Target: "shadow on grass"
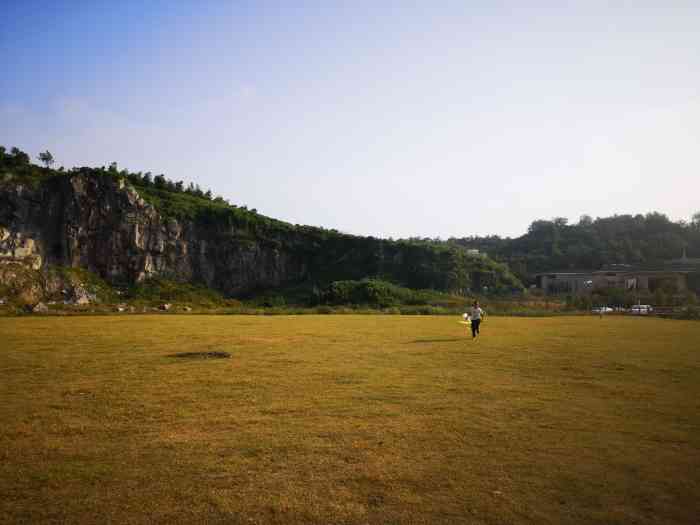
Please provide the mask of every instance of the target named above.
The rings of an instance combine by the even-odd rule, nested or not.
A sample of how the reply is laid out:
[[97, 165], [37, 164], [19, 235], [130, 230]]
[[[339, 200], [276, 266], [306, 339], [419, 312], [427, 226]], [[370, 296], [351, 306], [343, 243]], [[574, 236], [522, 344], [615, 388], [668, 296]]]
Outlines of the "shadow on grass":
[[186, 352], [173, 354], [169, 354], [167, 357], [175, 358], [190, 359], [223, 359], [230, 358], [231, 354], [227, 352], [213, 351], [207, 352]]
[[446, 338], [424, 339], [417, 339], [410, 342], [416, 344], [424, 344], [444, 342], [451, 342], [462, 341], [466, 338], [462, 337], [456, 338]]

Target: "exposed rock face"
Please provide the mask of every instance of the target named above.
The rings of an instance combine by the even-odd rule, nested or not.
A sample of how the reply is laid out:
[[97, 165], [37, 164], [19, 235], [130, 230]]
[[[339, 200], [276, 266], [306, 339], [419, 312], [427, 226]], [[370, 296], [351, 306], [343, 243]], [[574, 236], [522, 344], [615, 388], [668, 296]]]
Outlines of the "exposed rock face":
[[47, 305], [41, 302], [37, 303], [39, 304], [34, 305], [31, 311], [34, 313], [45, 313], [49, 310]]
[[[46, 265], [55, 265], [86, 268], [111, 282], [136, 282], [155, 276], [187, 281], [197, 281], [231, 295], [259, 287], [270, 287], [303, 277], [306, 265], [291, 254], [259, 242], [239, 242], [236, 229], [206, 228], [191, 221], [183, 222], [163, 217], [132, 188], [117, 178], [75, 174], [69, 177], [54, 177], [36, 189], [0, 181], [0, 263], [18, 263], [38, 269]], [[78, 290], [76, 302], [84, 302], [86, 295]]]
[[42, 280], [37, 278], [41, 274], [22, 262], [10, 261], [8, 257], [0, 260], [0, 288], [10, 297], [14, 297], [24, 304], [33, 304], [43, 299], [46, 295]]
[[[517, 279], [483, 259], [470, 259], [462, 251], [446, 247], [435, 249], [410, 243], [344, 235], [315, 228], [296, 227], [240, 213], [210, 217], [197, 215], [195, 219], [176, 220], [163, 215], [122, 178], [86, 169], [64, 175], [48, 177], [34, 186], [21, 183], [11, 175], [0, 175], [0, 284], [6, 286], [12, 273], [18, 267], [44, 271], [55, 266], [86, 269], [113, 283], [131, 284], [153, 277], [200, 283], [231, 296], [305, 280], [316, 282], [380, 276], [417, 288], [462, 291], [477, 283], [480, 287], [494, 283], [518, 287]], [[95, 299], [79, 283], [48, 279], [44, 288], [53, 293], [61, 292], [73, 302], [84, 303]], [[40, 294], [30, 289], [26, 299], [36, 299]]]
[[20, 262], [36, 270], [42, 268], [42, 259], [37, 247], [33, 238], [20, 231], [11, 231], [0, 226], [0, 264], [7, 262]]

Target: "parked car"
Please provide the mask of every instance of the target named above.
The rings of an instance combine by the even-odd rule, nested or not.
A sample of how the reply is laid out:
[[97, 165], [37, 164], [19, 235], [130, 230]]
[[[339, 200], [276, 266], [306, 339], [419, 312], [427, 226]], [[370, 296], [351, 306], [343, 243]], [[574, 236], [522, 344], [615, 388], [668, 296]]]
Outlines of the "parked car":
[[634, 305], [629, 309], [629, 313], [635, 315], [647, 315], [653, 312], [653, 310], [652, 306], [648, 305]]
[[609, 313], [614, 311], [613, 308], [605, 306], [600, 306], [602, 307], [596, 307], [592, 308], [592, 313], [597, 314]]

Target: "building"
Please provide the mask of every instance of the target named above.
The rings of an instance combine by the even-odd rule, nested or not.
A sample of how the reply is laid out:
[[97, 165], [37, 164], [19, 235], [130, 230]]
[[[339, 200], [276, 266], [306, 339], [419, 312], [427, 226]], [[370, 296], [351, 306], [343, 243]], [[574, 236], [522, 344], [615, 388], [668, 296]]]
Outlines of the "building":
[[606, 270], [593, 273], [593, 289], [617, 288], [628, 290], [636, 290], [653, 292], [661, 288], [667, 288], [679, 292], [687, 291], [687, 271], [669, 270], [633, 270], [613, 271]]
[[576, 294], [585, 293], [591, 291], [593, 286], [593, 272], [552, 272], [546, 273], [536, 274], [536, 287], [550, 294]]
[[537, 287], [551, 294], [578, 294], [612, 288], [653, 292], [660, 288], [668, 288], [680, 293], [688, 290], [688, 270], [637, 270], [630, 268], [623, 269], [612, 269], [588, 272], [557, 272], [541, 273], [536, 275]]
[[700, 258], [691, 258], [687, 257], [686, 249], [684, 247], [681, 258], [666, 261], [665, 266], [669, 268], [678, 269], [680, 268], [685, 269], [696, 270], [700, 270]]

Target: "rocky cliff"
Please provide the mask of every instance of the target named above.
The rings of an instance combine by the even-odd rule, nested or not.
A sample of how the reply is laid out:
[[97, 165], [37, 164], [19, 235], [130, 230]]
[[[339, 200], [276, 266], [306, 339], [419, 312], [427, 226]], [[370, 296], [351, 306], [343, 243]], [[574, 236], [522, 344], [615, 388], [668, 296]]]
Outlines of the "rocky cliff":
[[76, 175], [51, 177], [34, 188], [6, 176], [0, 185], [0, 261], [20, 263], [37, 270], [51, 265], [84, 268], [114, 283], [133, 283], [155, 276], [187, 281], [198, 281], [232, 295], [257, 287], [273, 287], [305, 276], [308, 266], [294, 254], [265, 242], [249, 242], [246, 233], [230, 228], [226, 239], [222, 239], [222, 230], [192, 221], [181, 221], [163, 216], [122, 179], [105, 176]]
[[515, 288], [520, 284], [505, 268], [485, 258], [471, 258], [462, 250], [452, 247], [439, 247], [353, 236], [316, 228], [295, 226], [223, 204], [215, 206], [208, 200], [186, 197], [194, 203], [194, 211], [187, 215], [170, 212], [163, 199], [184, 197], [150, 191], [132, 184], [127, 177], [104, 170], [81, 169], [65, 173], [47, 171], [37, 176], [19, 176], [6, 169], [0, 175], [0, 266], [28, 268], [43, 272], [52, 267], [82, 268], [94, 273], [110, 283], [128, 285], [154, 277], [200, 283], [232, 296], [304, 281], [327, 283], [337, 279], [358, 279], [370, 276], [381, 276], [410, 287], [457, 291], [487, 285]]

